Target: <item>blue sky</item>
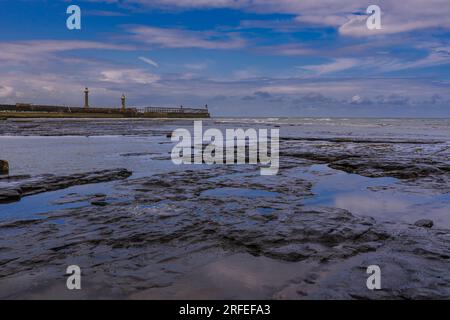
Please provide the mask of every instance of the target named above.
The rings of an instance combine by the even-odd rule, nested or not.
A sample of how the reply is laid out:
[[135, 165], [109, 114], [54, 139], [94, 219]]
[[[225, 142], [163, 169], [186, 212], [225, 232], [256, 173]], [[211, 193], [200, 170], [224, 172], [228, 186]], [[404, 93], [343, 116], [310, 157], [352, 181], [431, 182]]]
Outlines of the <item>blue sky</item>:
[[[0, 1], [0, 103], [27, 102], [53, 104], [82, 105], [82, 89], [87, 85], [91, 90], [91, 103], [97, 106], [119, 106], [121, 93], [127, 94], [129, 106], [201, 106], [208, 103], [214, 116], [307, 116], [450, 117], [450, 2], [446, 0], [339, 0], [176, 0], [4, 1]], [[374, 3], [382, 9], [382, 30], [369, 30], [366, 26], [366, 8]], [[81, 8], [81, 30], [67, 30], [66, 25], [66, 8], [74, 3]]]

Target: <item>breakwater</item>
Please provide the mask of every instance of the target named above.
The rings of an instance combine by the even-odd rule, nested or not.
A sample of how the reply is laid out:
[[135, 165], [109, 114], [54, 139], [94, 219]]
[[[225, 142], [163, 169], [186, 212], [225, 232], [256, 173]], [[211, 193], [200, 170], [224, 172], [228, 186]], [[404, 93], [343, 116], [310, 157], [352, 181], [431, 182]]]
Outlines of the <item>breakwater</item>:
[[158, 108], [154, 107], [144, 108], [122, 108], [79, 107], [59, 106], [45, 105], [23, 104], [7, 105], [3, 103], [0, 107], [0, 118], [209, 118], [210, 116], [208, 109], [194, 108]]

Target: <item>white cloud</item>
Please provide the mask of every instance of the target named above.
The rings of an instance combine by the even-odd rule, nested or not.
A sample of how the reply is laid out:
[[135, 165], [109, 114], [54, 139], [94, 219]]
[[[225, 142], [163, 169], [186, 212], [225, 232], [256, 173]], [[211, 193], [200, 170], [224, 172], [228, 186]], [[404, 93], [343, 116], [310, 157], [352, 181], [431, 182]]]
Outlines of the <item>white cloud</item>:
[[361, 98], [362, 97], [358, 95], [354, 95], [351, 99], [351, 103], [358, 104], [362, 102], [364, 100]]
[[102, 77], [99, 79], [102, 81], [119, 84], [151, 84], [156, 82], [160, 79], [159, 76], [153, 74], [147, 73], [139, 69], [114, 69], [110, 70], [105, 70], [100, 73]]
[[428, 28], [450, 28], [450, 8], [448, 0], [410, 0], [406, 1], [392, 0], [379, 0], [374, 3], [366, 3], [359, 0], [269, 0], [186, 0], [182, 1], [176, 0], [125, 0], [124, 2], [138, 4], [149, 7], [162, 7], [178, 9], [209, 8], [231, 8], [260, 13], [285, 13], [297, 15], [296, 21], [304, 23], [326, 25], [339, 28], [341, 34], [349, 36], [361, 36], [369, 34], [362, 16], [354, 15], [355, 12], [364, 14], [367, 7], [371, 4], [376, 4], [380, 6], [382, 11], [382, 30], [376, 30], [377, 34], [390, 34], [406, 32]]
[[450, 21], [443, 21], [439, 19], [435, 20], [431, 18], [421, 20], [420, 16], [416, 16], [411, 18], [398, 16], [387, 11], [382, 17], [381, 29], [369, 30], [366, 26], [366, 16], [354, 16], [348, 19], [348, 21], [341, 25], [339, 29], [340, 34], [347, 36], [360, 37], [366, 37], [376, 35], [385, 35], [394, 34], [413, 31], [416, 30], [437, 27], [450, 27]]
[[130, 27], [128, 31], [133, 34], [133, 38], [138, 41], [147, 44], [167, 48], [191, 48], [214, 49], [236, 49], [245, 46], [246, 42], [235, 33], [221, 33], [209, 31], [195, 31], [180, 29], [161, 28], [144, 26]]
[[353, 68], [359, 64], [359, 61], [356, 59], [344, 58], [340, 58], [330, 63], [321, 64], [317, 65], [302, 66], [301, 69], [307, 70], [309, 71], [313, 71], [315, 74], [320, 75], [337, 72]]
[[9, 97], [13, 95], [14, 91], [13, 87], [7, 86], [0, 86], [0, 96], [1, 98], [5, 98]]
[[317, 53], [317, 50], [305, 47], [301, 45], [295, 44], [284, 44], [282, 45], [278, 45], [259, 47], [257, 48], [257, 52], [263, 53], [267, 53], [285, 56], [302, 56], [313, 55]]
[[334, 26], [340, 26], [346, 23], [349, 19], [349, 15], [341, 15], [343, 16], [335, 15], [329, 15], [325, 16], [317, 15], [305, 15], [303, 16], [298, 16], [294, 19], [299, 22], [311, 24], [316, 24]]
[[158, 66], [159, 68], [159, 64], [153, 60], [149, 58], [143, 57], [139, 57], [140, 60], [143, 61], [148, 64], [153, 66], [157, 68]]
[[6, 62], [10, 65], [16, 63], [20, 63], [41, 60], [47, 60], [55, 54], [59, 52], [65, 52], [73, 50], [97, 49], [100, 50], [132, 50], [134, 47], [128, 46], [91, 41], [50, 40], [30, 40], [28, 41], [0, 42], [0, 61], [4, 60]]

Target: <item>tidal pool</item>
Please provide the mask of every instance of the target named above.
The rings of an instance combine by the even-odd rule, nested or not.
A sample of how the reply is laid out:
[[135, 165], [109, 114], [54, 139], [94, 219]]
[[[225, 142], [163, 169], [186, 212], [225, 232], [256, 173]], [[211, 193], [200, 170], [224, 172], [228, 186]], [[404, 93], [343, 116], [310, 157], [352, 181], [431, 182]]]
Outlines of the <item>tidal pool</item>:
[[306, 206], [324, 206], [341, 208], [349, 211], [354, 214], [374, 217], [378, 219], [403, 221], [409, 223], [413, 223], [420, 219], [432, 219], [438, 227], [450, 228], [450, 194], [434, 194], [418, 189], [405, 191], [395, 186], [401, 182], [397, 179], [389, 177], [377, 178], [371, 178], [332, 169], [325, 165], [314, 165], [302, 175], [306, 178], [319, 178], [312, 190], [314, 196], [304, 201]]
[[[47, 213], [58, 210], [74, 208], [79, 208], [90, 205], [91, 202], [82, 198], [95, 194], [101, 194], [107, 196], [118, 192], [113, 188], [114, 182], [109, 182], [107, 183], [103, 183], [75, 186], [60, 190], [42, 193], [34, 195], [23, 197], [20, 201], [7, 204], [0, 204], [0, 221], [5, 220], [28, 219], [35, 219], [43, 216]], [[72, 195], [76, 195], [81, 200], [64, 201], [65, 198]]]

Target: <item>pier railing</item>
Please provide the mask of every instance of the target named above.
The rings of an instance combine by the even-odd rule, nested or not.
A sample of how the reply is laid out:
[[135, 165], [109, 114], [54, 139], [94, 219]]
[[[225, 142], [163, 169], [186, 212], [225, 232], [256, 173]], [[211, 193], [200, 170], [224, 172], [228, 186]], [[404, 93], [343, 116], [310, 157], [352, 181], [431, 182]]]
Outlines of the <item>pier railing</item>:
[[203, 114], [208, 113], [208, 109], [188, 108], [176, 108], [156, 107], [146, 107], [142, 108], [138, 108], [138, 111], [146, 113], [188, 113], [193, 114], [191, 113], [198, 114]]

